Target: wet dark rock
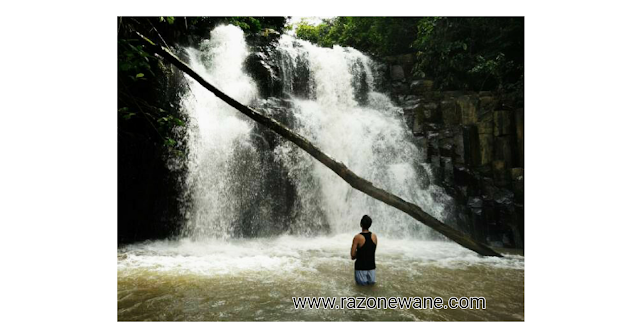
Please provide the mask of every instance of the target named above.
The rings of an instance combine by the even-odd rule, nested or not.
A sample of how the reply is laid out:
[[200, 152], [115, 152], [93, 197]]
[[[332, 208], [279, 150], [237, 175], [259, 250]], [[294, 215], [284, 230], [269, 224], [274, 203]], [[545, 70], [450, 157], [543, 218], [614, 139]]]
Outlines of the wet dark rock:
[[493, 178], [496, 185], [500, 187], [507, 187], [510, 182], [510, 170], [506, 166], [505, 160], [495, 160], [492, 162]]
[[445, 157], [452, 158], [454, 155], [453, 149], [454, 145], [450, 142], [450, 138], [440, 138], [439, 149], [440, 147], [440, 154]]
[[494, 183], [493, 179], [488, 177], [483, 177], [480, 181], [480, 187], [482, 195], [483, 200], [488, 202], [489, 201], [493, 201], [498, 190], [498, 187], [495, 186]]
[[[288, 100], [280, 98], [271, 97], [267, 99], [260, 99], [254, 107], [266, 115], [275, 119], [288, 127], [292, 127], [294, 119], [290, 109], [292, 106], [291, 102]], [[269, 133], [273, 133], [270, 130]]]
[[480, 165], [481, 155], [479, 137], [477, 126], [471, 125], [469, 126], [463, 126], [461, 134], [462, 136], [462, 145], [460, 155], [464, 158], [464, 162], [468, 165], [474, 167]]
[[245, 67], [247, 71], [258, 85], [260, 95], [264, 97], [273, 96], [278, 96], [282, 95], [282, 90], [283, 84], [278, 72], [278, 66], [271, 60], [271, 56], [265, 52], [254, 52], [248, 56], [245, 62]]
[[418, 113], [414, 113], [413, 128], [413, 132], [414, 136], [420, 137], [424, 136], [425, 132], [424, 131], [424, 114], [421, 112], [416, 112]]
[[498, 137], [499, 136], [505, 136], [513, 133], [513, 123], [512, 119], [513, 113], [508, 110], [499, 110], [494, 112], [494, 136]]
[[467, 204], [469, 207], [476, 208], [482, 208], [483, 204], [483, 202], [481, 198], [477, 197], [472, 197], [468, 200]]
[[424, 115], [425, 122], [434, 123], [441, 123], [442, 121], [442, 116], [437, 104], [432, 102], [429, 103], [419, 104], [421, 110]]
[[409, 95], [410, 91], [409, 92], [409, 87], [407, 84], [402, 82], [397, 81], [392, 83], [392, 89], [393, 89], [398, 92], [399, 95]]
[[512, 168], [511, 171], [511, 179], [513, 180], [524, 177], [524, 169], [522, 168]]
[[440, 163], [445, 181], [447, 183], [450, 185], [454, 185], [454, 167], [452, 158], [448, 157], [442, 157]]
[[483, 177], [488, 179], [491, 180], [490, 178], [492, 175], [492, 170], [491, 166], [487, 164], [488, 165], [481, 165], [475, 168], [474, 167], [474, 171]]
[[410, 86], [410, 90], [412, 94], [423, 94], [427, 92], [432, 91], [434, 86], [434, 82], [431, 80], [415, 80], [411, 82]]
[[441, 186], [447, 194], [456, 200], [456, 213], [452, 215], [461, 229], [478, 240], [502, 247], [524, 247], [524, 110], [497, 92], [486, 91], [474, 92], [434, 90], [433, 82], [423, 73], [419, 75], [411, 71], [416, 58], [402, 55], [386, 58], [386, 69], [390, 84], [386, 86], [390, 91], [392, 97], [402, 109], [408, 126], [414, 136], [421, 138], [419, 142], [425, 161], [430, 164], [433, 178], [432, 183]]
[[482, 166], [489, 166], [493, 160], [493, 156], [494, 138], [491, 134], [487, 134], [479, 133], [478, 136], [479, 142], [480, 164]]
[[390, 76], [392, 81], [403, 81], [405, 78], [404, 70], [403, 70], [402, 66], [398, 65], [392, 65], [390, 69]]
[[522, 204], [524, 203], [524, 168], [515, 168], [511, 170], [512, 189], [514, 190], [515, 202]]
[[275, 43], [280, 37], [280, 33], [272, 29], [265, 29], [260, 32], [252, 34], [246, 36], [247, 43], [250, 45], [260, 47], [269, 45]]
[[416, 55], [412, 53], [408, 53], [410, 54], [406, 54], [386, 57], [386, 61], [391, 67], [396, 66], [402, 69], [403, 75], [403, 79], [406, 77], [410, 77], [412, 74], [416, 59]]
[[514, 193], [506, 189], [502, 188], [498, 188], [494, 195], [494, 199], [497, 204], [505, 205], [509, 205], [513, 204], [514, 197]]
[[478, 106], [477, 108], [478, 100], [475, 95], [465, 95], [459, 97], [455, 99], [455, 105], [458, 114], [460, 118], [460, 123], [463, 125], [476, 124], [478, 120]]
[[440, 108], [442, 115], [443, 123], [449, 125], [459, 125], [461, 121], [460, 109], [456, 108], [456, 104], [454, 99], [447, 99], [440, 102]]
[[481, 217], [482, 213], [483, 203], [482, 199], [478, 197], [470, 197], [467, 202], [467, 206], [468, 206], [472, 214], [473, 214], [479, 217], [475, 219], [477, 220]]
[[[491, 95], [483, 95], [479, 96], [479, 108], [482, 110], [489, 111], [493, 111], [496, 107], [498, 102], [497, 98]], [[487, 93], [489, 92], [485, 92], [483, 93]]]
[[420, 104], [422, 100], [419, 96], [413, 95], [406, 95], [400, 98], [400, 100], [403, 106], [407, 106], [416, 105]]
[[478, 180], [475, 174], [465, 166], [457, 166], [454, 170], [454, 178], [456, 185], [469, 187], [475, 189], [478, 187]]
[[506, 169], [510, 169], [514, 166], [514, 162], [518, 162], [514, 155], [515, 146], [514, 141], [512, 136], [502, 136], [500, 137], [495, 137], [494, 152], [494, 159], [504, 161]]
[[514, 119], [517, 145], [517, 166], [524, 167], [524, 110], [521, 108], [515, 111]]

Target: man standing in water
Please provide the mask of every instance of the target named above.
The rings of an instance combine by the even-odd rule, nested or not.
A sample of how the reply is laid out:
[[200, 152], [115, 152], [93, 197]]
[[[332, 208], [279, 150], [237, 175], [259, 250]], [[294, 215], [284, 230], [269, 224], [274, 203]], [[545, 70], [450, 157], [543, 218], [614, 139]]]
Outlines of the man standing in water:
[[372, 223], [372, 219], [368, 215], [364, 215], [361, 220], [360, 225], [362, 229], [362, 232], [354, 237], [351, 249], [351, 259], [356, 260], [355, 265], [355, 279], [357, 284], [362, 285], [366, 285], [375, 284], [375, 253], [377, 245], [377, 236], [369, 231], [369, 229]]

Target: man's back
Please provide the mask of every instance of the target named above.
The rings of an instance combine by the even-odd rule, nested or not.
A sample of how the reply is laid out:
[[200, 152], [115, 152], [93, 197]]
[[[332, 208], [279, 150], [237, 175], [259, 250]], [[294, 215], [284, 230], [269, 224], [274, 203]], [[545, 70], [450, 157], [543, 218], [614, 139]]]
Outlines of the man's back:
[[376, 267], [375, 262], [375, 253], [377, 246], [378, 240], [376, 235], [368, 230], [372, 223], [371, 217], [364, 215], [360, 223], [362, 228], [362, 232], [356, 235], [353, 240], [351, 250], [351, 258], [356, 260], [355, 265], [355, 279], [357, 284], [362, 285], [375, 284], [375, 271]]
[[375, 263], [375, 253], [377, 245], [377, 237], [371, 232], [363, 232], [357, 235], [362, 237], [357, 239], [359, 240], [357, 249], [356, 254], [355, 270], [372, 270], [376, 268]]

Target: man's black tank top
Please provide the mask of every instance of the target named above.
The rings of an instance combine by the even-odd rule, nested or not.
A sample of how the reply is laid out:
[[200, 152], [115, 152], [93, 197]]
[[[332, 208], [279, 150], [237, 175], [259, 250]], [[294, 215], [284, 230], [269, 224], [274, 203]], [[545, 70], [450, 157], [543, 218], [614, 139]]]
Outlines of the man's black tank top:
[[371, 232], [365, 233], [359, 233], [365, 237], [365, 243], [361, 247], [357, 249], [355, 265], [355, 270], [372, 270], [376, 268], [375, 263], [375, 256], [376, 244], [372, 241], [371, 236]]

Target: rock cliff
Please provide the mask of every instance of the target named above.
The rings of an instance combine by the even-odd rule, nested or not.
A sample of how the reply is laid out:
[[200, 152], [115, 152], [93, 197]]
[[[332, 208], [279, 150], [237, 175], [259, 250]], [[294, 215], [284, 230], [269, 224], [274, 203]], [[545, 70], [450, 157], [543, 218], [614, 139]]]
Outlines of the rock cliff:
[[436, 183], [440, 184], [457, 202], [458, 224], [476, 239], [498, 247], [524, 248], [524, 109], [508, 97], [496, 92], [435, 91], [433, 81], [427, 78], [411, 75], [415, 60], [415, 54], [406, 54], [384, 58], [388, 80], [387, 87], [395, 101], [402, 107], [407, 124], [419, 141], [423, 149], [425, 162], [429, 162], [437, 177]]

